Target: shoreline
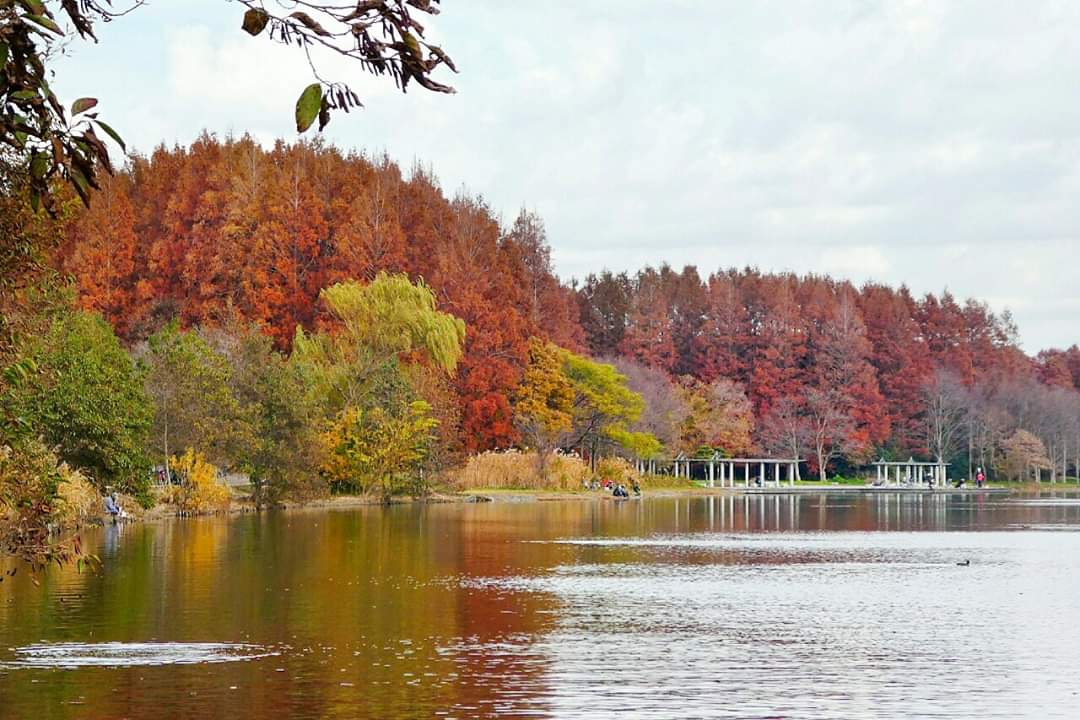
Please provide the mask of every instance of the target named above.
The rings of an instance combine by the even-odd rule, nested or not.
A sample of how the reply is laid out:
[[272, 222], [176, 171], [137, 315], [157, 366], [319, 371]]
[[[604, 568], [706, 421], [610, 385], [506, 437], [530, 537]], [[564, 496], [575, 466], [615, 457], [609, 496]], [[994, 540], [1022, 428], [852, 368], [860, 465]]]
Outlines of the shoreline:
[[[584, 490], [580, 491], [529, 489], [480, 488], [456, 492], [439, 491], [423, 497], [393, 497], [388, 503], [375, 496], [344, 495], [301, 501], [287, 501], [259, 508], [249, 501], [234, 501], [227, 510], [196, 514], [182, 514], [167, 504], [158, 504], [146, 510], [139, 508], [126, 522], [158, 522], [166, 520], [239, 515], [267, 511], [300, 512], [358, 508], [374, 506], [427, 504], [507, 503], [563, 502], [572, 501], [613, 501], [612, 497], [604, 491]], [[1045, 483], [1040, 486], [1028, 485], [951, 488], [893, 487], [877, 487], [870, 485], [837, 484], [770, 487], [663, 487], [643, 490], [642, 498], [722, 497], [761, 495], [807, 495], [819, 493], [855, 494], [978, 495], [1004, 495], [1055, 494], [1066, 492], [1080, 492], [1080, 485], [1060, 483], [1054, 484]], [[107, 515], [103, 514], [83, 524], [106, 525], [115, 521]]]

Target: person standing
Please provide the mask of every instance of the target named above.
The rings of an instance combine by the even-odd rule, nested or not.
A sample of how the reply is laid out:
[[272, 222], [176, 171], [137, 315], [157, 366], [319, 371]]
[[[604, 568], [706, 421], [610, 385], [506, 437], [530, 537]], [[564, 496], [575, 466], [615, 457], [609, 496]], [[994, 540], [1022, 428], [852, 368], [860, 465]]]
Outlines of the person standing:
[[984, 484], [985, 480], [985, 476], [982, 468], [978, 467], [976, 471], [976, 484], [978, 488], [982, 488]]

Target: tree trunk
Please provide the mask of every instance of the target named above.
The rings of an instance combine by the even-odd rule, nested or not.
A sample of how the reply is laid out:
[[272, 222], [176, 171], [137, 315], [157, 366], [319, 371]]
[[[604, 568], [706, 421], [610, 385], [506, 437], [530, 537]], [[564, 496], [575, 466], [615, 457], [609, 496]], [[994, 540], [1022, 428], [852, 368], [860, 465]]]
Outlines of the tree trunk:
[[169, 458], [168, 431], [168, 412], [167, 401], [165, 401], [164, 424], [163, 443], [165, 458], [165, 478], [167, 484], [171, 484], [171, 476]]

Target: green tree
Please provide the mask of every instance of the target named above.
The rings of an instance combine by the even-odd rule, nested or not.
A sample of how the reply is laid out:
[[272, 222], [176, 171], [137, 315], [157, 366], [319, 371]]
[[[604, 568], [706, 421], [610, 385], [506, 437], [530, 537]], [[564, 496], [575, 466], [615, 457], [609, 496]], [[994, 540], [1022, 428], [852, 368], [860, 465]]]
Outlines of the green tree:
[[439, 426], [424, 395], [435, 397], [443, 394], [428, 373], [403, 363], [402, 358], [421, 362], [439, 374], [452, 374], [461, 355], [466, 330], [462, 320], [437, 310], [434, 293], [423, 282], [411, 283], [406, 276], [381, 273], [369, 284], [348, 281], [324, 289], [320, 295], [338, 325], [327, 332], [308, 335], [298, 327], [290, 363], [309, 389], [325, 420], [324, 471], [337, 487], [377, 491], [385, 496], [406, 489], [408, 478], [416, 479], [438, 445], [434, 430]]
[[251, 427], [246, 414], [230, 388], [231, 369], [225, 357], [214, 349], [196, 333], [182, 330], [174, 320], [149, 338], [139, 355], [145, 374], [147, 392], [153, 398], [155, 409], [151, 446], [156, 456], [164, 461], [168, 470], [169, 456], [190, 448], [205, 454], [213, 464], [226, 467], [234, 463], [250, 445]]
[[341, 326], [338, 332], [308, 335], [298, 327], [294, 342], [293, 357], [333, 413], [349, 407], [360, 407], [366, 403], [380, 377], [385, 377], [386, 366], [395, 364], [399, 356], [414, 353], [423, 356], [434, 366], [448, 373], [453, 372], [461, 356], [465, 335], [465, 324], [454, 316], [437, 310], [434, 292], [421, 281], [414, 284], [405, 276], [379, 273], [371, 283], [363, 284], [353, 281], [333, 285], [323, 290], [320, 296]]
[[152, 406], [143, 386], [143, 376], [114, 334], [110, 325], [97, 315], [81, 311], [71, 311], [54, 319], [44, 336], [32, 339], [22, 351], [37, 371], [12, 387], [0, 401], [9, 409], [4, 413], [18, 416], [51, 447], [55, 447], [60, 460], [87, 473], [101, 487], [111, 484], [145, 499], [149, 476], [149, 465], [145, 451], [152, 415]]
[[256, 327], [239, 325], [226, 331], [207, 334], [210, 342], [227, 360], [230, 366], [230, 387], [252, 432], [243, 434], [247, 441], [240, 451], [240, 463], [251, 477], [256, 505], [272, 504], [285, 497], [303, 498], [325, 492], [319, 470], [323, 462], [317, 435], [322, 411], [312, 394], [308, 392], [299, 368], [273, 349], [271, 338]]
[[588, 450], [592, 463], [606, 445], [615, 444], [629, 450], [653, 447], [648, 440], [648, 433], [634, 433], [627, 428], [642, 415], [644, 404], [642, 397], [627, 387], [626, 378], [611, 365], [599, 362], [565, 351], [564, 370], [574, 390], [573, 423], [570, 445]]

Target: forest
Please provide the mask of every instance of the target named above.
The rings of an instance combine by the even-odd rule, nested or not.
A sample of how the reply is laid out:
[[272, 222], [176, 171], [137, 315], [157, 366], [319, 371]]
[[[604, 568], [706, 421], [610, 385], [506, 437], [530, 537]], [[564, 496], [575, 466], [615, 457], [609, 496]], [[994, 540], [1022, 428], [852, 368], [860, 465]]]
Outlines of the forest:
[[799, 457], [809, 476], [858, 475], [872, 459], [940, 458], [960, 477], [981, 466], [995, 479], [1061, 481], [1080, 467], [1080, 348], [1024, 354], [1011, 316], [945, 292], [915, 297], [907, 289], [753, 269], [644, 268], [633, 274], [602, 271], [566, 283], [555, 275], [542, 218], [524, 209], [508, 224], [477, 195], [444, 193], [432, 170], [311, 142], [278, 142], [268, 150], [251, 139], [204, 135], [188, 147], [161, 147], [103, 178], [87, 209], [70, 197], [55, 220], [39, 217], [24, 227], [45, 236], [43, 262], [5, 278], [5, 336], [0, 404], [6, 432], [33, 438], [37, 461], [79, 473], [99, 489], [116, 486], [139, 497], [162, 471], [205, 480], [185, 483], [176, 504], [196, 512], [213, 506], [216, 473], [250, 475], [260, 502], [338, 492], [422, 493], [432, 478], [501, 451], [532, 451], [539, 477], [549, 472], [551, 454], [575, 453], [593, 467], [604, 457], [663, 460], [679, 453]]

